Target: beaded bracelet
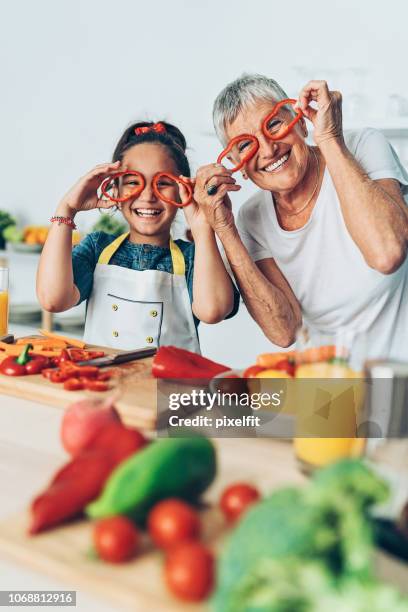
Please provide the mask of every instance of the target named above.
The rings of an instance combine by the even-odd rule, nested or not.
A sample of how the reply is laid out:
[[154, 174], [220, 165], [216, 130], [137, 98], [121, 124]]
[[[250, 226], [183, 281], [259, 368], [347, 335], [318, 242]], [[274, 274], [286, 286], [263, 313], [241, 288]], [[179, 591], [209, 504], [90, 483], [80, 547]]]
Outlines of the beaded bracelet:
[[55, 217], [51, 217], [50, 221], [51, 223], [56, 222], [58, 222], [58, 225], [64, 224], [70, 227], [75, 230], [77, 227], [73, 220], [69, 217], [57, 216], [53, 216]]

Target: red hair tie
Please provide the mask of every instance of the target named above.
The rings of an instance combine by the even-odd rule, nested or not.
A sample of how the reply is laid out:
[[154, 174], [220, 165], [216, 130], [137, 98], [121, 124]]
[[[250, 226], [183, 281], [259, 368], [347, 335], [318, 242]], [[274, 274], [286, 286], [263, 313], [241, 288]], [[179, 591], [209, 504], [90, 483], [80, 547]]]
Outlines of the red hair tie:
[[166, 132], [166, 128], [164, 124], [160, 122], [152, 125], [153, 126], [148, 126], [136, 127], [134, 131], [137, 136], [148, 133], [152, 131], [154, 131], [158, 133], [162, 133]]

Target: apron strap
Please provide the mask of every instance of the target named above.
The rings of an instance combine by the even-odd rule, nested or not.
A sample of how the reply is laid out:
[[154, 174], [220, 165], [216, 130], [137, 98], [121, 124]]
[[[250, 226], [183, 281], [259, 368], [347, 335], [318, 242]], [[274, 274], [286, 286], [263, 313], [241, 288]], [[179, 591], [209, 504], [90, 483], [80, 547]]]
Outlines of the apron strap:
[[172, 261], [173, 269], [173, 275], [180, 275], [185, 276], [185, 260], [182, 252], [178, 245], [170, 237], [170, 249]]
[[[170, 238], [170, 251], [172, 260], [173, 274], [178, 275], [185, 275], [185, 260], [182, 251], [174, 241]], [[108, 264], [115, 253], [126, 239], [129, 237], [129, 231], [119, 236], [102, 251], [98, 260], [98, 264]]]
[[119, 248], [124, 241], [128, 238], [129, 232], [123, 234], [118, 237], [103, 250], [100, 255], [98, 260], [98, 264], [108, 264], [115, 253]]

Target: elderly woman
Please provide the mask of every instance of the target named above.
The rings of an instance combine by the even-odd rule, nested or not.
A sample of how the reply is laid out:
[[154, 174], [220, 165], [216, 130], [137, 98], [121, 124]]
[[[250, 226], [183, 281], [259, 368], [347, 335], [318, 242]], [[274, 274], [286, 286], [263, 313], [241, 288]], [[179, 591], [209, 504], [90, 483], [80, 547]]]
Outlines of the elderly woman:
[[[230, 142], [229, 158], [235, 165], [245, 162], [241, 170], [243, 178], [251, 180], [260, 189], [240, 208], [236, 224], [231, 209], [230, 193], [241, 188], [225, 165], [213, 164], [200, 168], [197, 177], [195, 195], [222, 244], [250, 314], [273, 343], [286, 348], [293, 342], [302, 320], [313, 329], [323, 332], [333, 332], [344, 326], [367, 333], [367, 356], [408, 359], [408, 263], [406, 257], [408, 238], [408, 211], [403, 194], [408, 193], [408, 177], [395, 152], [381, 133], [370, 128], [358, 131], [342, 132], [341, 93], [329, 90], [326, 81], [311, 81], [301, 91], [296, 106], [276, 104], [288, 96], [274, 80], [258, 75], [245, 75], [227, 86], [216, 99], [213, 114], [215, 129], [223, 146]], [[314, 147], [307, 144], [307, 118], [313, 126]], [[245, 134], [235, 145], [230, 140]], [[293, 125], [296, 112], [302, 117]]]

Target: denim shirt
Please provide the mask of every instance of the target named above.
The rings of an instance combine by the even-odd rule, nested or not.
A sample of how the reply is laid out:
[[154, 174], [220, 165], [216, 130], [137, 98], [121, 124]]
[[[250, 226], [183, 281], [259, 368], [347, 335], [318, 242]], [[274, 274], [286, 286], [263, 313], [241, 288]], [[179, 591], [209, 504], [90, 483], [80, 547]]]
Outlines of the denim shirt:
[[[100, 255], [109, 244], [115, 240], [115, 236], [102, 232], [95, 232], [87, 235], [73, 250], [72, 257], [74, 282], [80, 293], [78, 304], [90, 297], [92, 291], [94, 271]], [[163, 247], [147, 244], [137, 244], [125, 240], [112, 257], [109, 263], [115, 265], [139, 271], [148, 270], [155, 270], [173, 273], [171, 254], [169, 247]], [[183, 253], [186, 269], [186, 281], [191, 303], [193, 298], [193, 279], [195, 244], [179, 239], [176, 243]], [[234, 292], [234, 306], [227, 318], [234, 316], [239, 309], [239, 293], [231, 280]], [[198, 326], [199, 320], [194, 316], [195, 325]]]

